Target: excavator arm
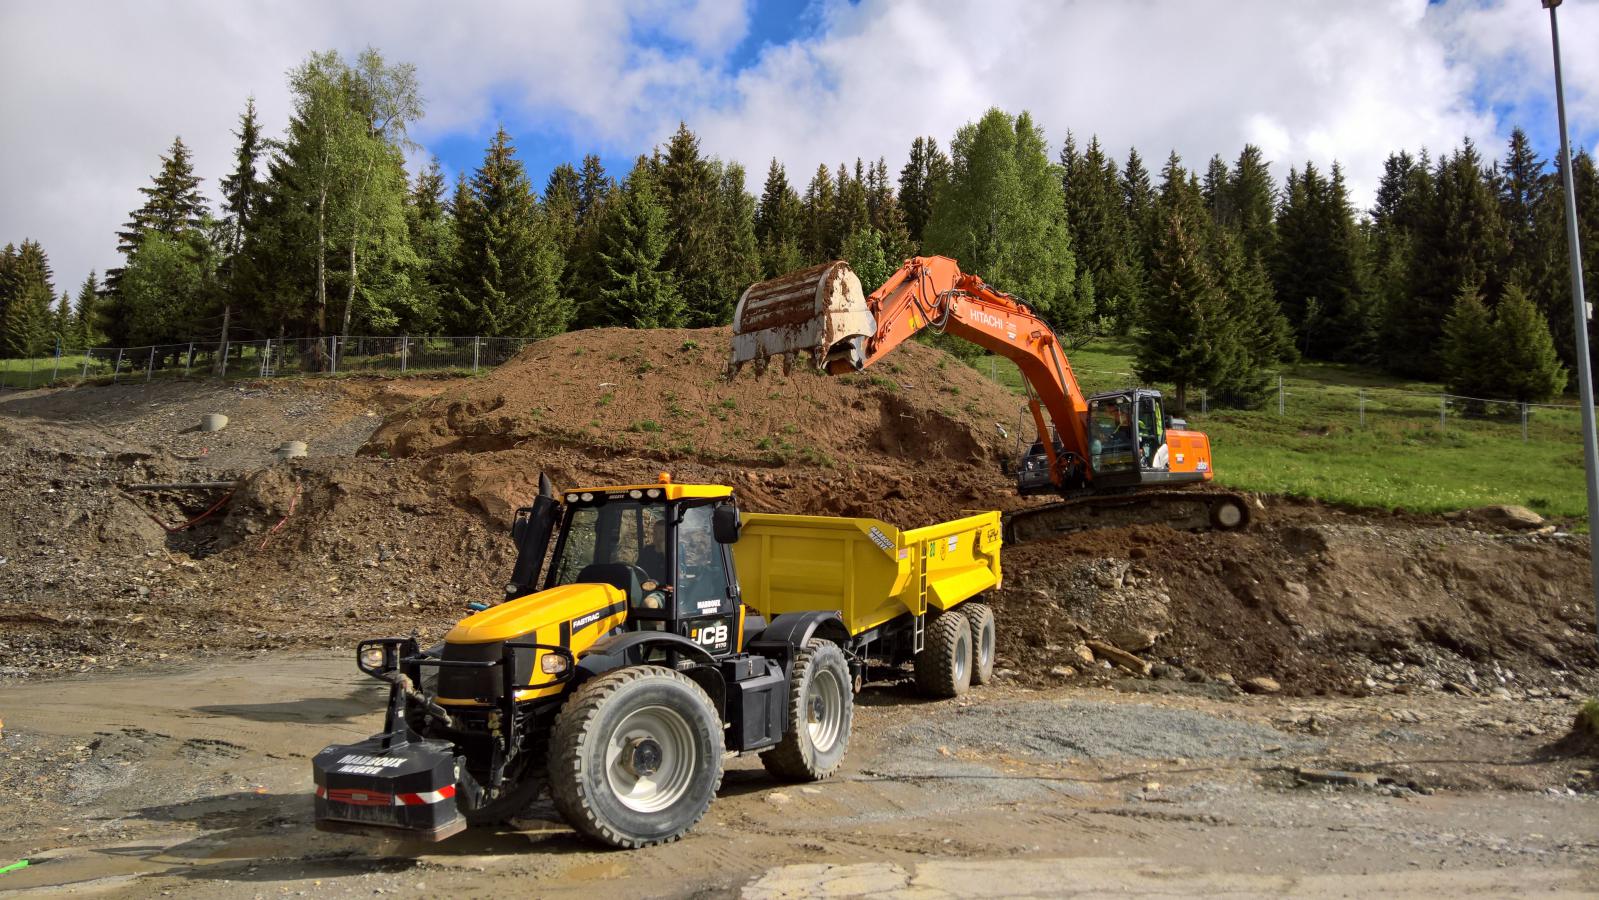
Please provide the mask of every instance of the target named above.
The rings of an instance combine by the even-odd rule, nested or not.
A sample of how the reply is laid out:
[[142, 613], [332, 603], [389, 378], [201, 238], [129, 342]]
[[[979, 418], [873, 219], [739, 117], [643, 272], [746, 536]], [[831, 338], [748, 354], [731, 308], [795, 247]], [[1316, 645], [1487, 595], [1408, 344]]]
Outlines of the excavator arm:
[[[827, 263], [753, 285], [741, 296], [735, 311], [730, 375], [751, 362], [760, 370], [779, 357], [787, 369], [801, 353], [831, 375], [864, 370], [925, 329], [953, 335], [1014, 361], [1026, 383], [1029, 404], [1053, 488], [1066, 497], [1121, 492], [1120, 497], [1072, 508], [1122, 523], [1137, 521], [1181, 522], [1187, 527], [1243, 527], [1248, 509], [1236, 495], [1159, 495], [1149, 490], [1211, 480], [1209, 443], [1205, 435], [1167, 424], [1158, 391], [1136, 388], [1085, 398], [1057, 336], [1045, 321], [1020, 300], [989, 285], [946, 256], [912, 257], [869, 295], [864, 295], [858, 278], [845, 262]], [[1033, 534], [1070, 530], [1058, 508], [1042, 508], [1012, 515], [1008, 530], [1017, 534], [1024, 519], [1036, 527]], [[1113, 459], [1099, 440], [1091, 443], [1089, 417], [1092, 403], [1115, 405], [1116, 414], [1100, 434], [1111, 445], [1124, 434], [1127, 451]], [[1145, 511], [1128, 515], [1127, 489], [1139, 490]], [[1149, 452], [1135, 455], [1135, 445]]]

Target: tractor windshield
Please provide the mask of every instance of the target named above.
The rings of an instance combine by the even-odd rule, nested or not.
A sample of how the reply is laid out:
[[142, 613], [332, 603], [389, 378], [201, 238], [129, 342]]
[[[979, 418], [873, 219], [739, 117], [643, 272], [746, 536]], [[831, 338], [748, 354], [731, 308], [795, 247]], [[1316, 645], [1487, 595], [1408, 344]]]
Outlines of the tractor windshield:
[[610, 580], [599, 576], [595, 567], [622, 565], [636, 569], [639, 583], [649, 582], [664, 583], [666, 579], [668, 553], [666, 504], [658, 502], [614, 501], [597, 505], [577, 507], [571, 513], [564, 537], [552, 566], [551, 587], [593, 580]]

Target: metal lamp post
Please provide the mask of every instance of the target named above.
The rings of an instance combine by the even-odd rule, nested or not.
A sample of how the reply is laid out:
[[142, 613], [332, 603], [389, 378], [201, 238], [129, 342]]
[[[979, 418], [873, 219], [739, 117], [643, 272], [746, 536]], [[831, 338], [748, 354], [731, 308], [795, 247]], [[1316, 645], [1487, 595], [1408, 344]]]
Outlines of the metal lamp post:
[[1594, 530], [1599, 524], [1599, 468], [1599, 442], [1596, 438], [1594, 400], [1587, 333], [1589, 315], [1583, 285], [1573, 171], [1568, 139], [1564, 102], [1557, 11], [1562, 0], [1542, 0], [1542, 4], [1549, 12], [1553, 51], [1556, 101], [1559, 127], [1561, 169], [1563, 178], [1566, 224], [1570, 262], [1575, 331], [1575, 360], [1579, 389], [1584, 447], [1587, 507], [1590, 536], [1590, 563], [1595, 592], [1595, 625], [1599, 627], [1599, 542]]

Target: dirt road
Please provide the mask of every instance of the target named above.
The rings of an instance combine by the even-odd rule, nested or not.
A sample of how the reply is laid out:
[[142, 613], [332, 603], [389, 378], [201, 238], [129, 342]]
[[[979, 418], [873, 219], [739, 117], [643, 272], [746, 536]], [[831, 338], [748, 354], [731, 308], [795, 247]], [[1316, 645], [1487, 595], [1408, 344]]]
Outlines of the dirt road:
[[[842, 776], [816, 786], [775, 785], [753, 759], [730, 759], [722, 793], [704, 823], [679, 844], [630, 853], [599, 851], [578, 840], [541, 805], [515, 828], [469, 832], [438, 845], [406, 846], [317, 833], [310, 825], [310, 757], [324, 745], [364, 736], [380, 726], [381, 686], [354, 673], [348, 654], [301, 653], [140, 672], [0, 684], [0, 792], [5, 798], [0, 864], [29, 858], [30, 867], [0, 876], [0, 890], [32, 894], [203, 896], [522, 894], [636, 897], [965, 896], [1074, 896], [1109, 892], [1248, 895], [1366, 893], [1497, 896], [1533, 890], [1587, 897], [1599, 890], [1599, 796], [1565, 791], [1579, 764], [1544, 756], [1549, 737], [1530, 733], [1563, 716], [1566, 704], [1434, 696], [1413, 698], [1397, 713], [1390, 699], [1215, 698], [1186, 687], [1166, 693], [1132, 690], [982, 688], [960, 701], [925, 703], [895, 685], [863, 692], [854, 741]], [[1378, 787], [1299, 785], [1295, 769], [1361, 767], [1394, 779]]]

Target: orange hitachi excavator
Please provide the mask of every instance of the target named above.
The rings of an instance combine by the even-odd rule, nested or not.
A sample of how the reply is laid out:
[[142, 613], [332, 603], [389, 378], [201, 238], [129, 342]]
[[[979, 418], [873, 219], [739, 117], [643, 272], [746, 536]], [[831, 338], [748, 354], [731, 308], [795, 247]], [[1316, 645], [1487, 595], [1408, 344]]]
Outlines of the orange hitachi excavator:
[[748, 287], [735, 309], [730, 375], [749, 362], [760, 370], [779, 357], [787, 368], [801, 354], [829, 374], [851, 373], [872, 365], [923, 329], [955, 335], [1015, 362], [1026, 382], [1028, 404], [1039, 438], [1017, 468], [1018, 489], [1023, 493], [1057, 492], [1064, 502], [1012, 512], [1006, 518], [1006, 541], [1018, 542], [1086, 528], [1159, 522], [1182, 528], [1234, 530], [1248, 525], [1248, 506], [1242, 497], [1226, 492], [1185, 490], [1180, 488], [1213, 479], [1209, 438], [1165, 414], [1160, 391], [1136, 387], [1084, 397], [1059, 340], [1047, 323], [1020, 300], [959, 269], [954, 259], [935, 256], [912, 258], [867, 297], [849, 264], [838, 261], [794, 272]]

